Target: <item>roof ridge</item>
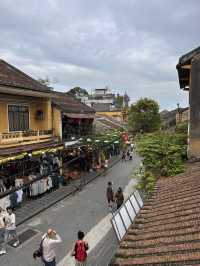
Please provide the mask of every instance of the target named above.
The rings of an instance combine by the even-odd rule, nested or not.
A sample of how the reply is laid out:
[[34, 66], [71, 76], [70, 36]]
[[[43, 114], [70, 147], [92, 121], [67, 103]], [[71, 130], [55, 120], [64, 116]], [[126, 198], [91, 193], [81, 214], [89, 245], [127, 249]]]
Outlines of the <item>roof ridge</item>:
[[[16, 67], [12, 65], [6, 61], [2, 59], [0, 59], [0, 62], [8, 67], [17, 74], [21, 76], [19, 77], [24, 77], [30, 81], [34, 83], [36, 83], [36, 87], [40, 87], [41, 88], [45, 91], [50, 91], [50, 88], [47, 86], [42, 84], [38, 81], [27, 74]], [[13, 84], [8, 84], [14, 87], [19, 87], [21, 86], [17, 86]], [[31, 88], [26, 88], [29, 89]]]

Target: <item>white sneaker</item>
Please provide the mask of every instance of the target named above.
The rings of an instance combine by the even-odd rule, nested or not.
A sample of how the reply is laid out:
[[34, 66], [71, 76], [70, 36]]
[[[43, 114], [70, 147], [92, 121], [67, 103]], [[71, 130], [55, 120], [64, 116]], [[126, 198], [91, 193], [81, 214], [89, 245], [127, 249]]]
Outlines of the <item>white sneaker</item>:
[[13, 246], [14, 247], [15, 247], [19, 246], [20, 242], [18, 241], [14, 243]]
[[6, 250], [0, 250], [0, 255], [6, 254]]

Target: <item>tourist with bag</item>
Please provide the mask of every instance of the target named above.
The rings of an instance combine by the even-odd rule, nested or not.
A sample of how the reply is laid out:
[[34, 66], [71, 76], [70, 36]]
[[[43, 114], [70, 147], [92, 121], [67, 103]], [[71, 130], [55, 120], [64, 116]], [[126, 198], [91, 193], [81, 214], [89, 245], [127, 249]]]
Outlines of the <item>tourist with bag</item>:
[[61, 237], [55, 231], [51, 229], [49, 229], [47, 233], [42, 238], [39, 249], [34, 252], [33, 255], [34, 258], [40, 257], [45, 266], [56, 266], [56, 256], [55, 251], [54, 249], [56, 244], [61, 243], [62, 241]]
[[85, 237], [84, 232], [80, 231], [78, 233], [78, 239], [75, 244], [72, 254], [73, 257], [74, 255], [76, 262], [75, 266], [86, 266], [87, 262], [87, 251], [89, 248], [88, 243], [82, 239]]

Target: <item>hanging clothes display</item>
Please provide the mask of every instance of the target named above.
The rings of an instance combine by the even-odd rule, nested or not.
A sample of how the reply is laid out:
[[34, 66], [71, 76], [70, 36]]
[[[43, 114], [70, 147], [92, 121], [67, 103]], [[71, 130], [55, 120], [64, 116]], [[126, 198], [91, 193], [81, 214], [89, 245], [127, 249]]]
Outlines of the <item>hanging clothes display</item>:
[[10, 207], [11, 204], [9, 196], [10, 195], [3, 197], [5, 198], [0, 199], [0, 207], [4, 210], [6, 210], [7, 207]]
[[22, 178], [17, 178], [19, 179], [15, 179], [15, 187], [19, 187], [23, 186], [24, 183]]
[[14, 209], [17, 207], [17, 193], [16, 192], [12, 192], [9, 196], [10, 200], [10, 206], [13, 210]]
[[[52, 188], [59, 188], [59, 182], [60, 168], [61, 164], [58, 153], [48, 152], [37, 158], [31, 156], [23, 159], [10, 162], [0, 167], [0, 171], [2, 172], [2, 176], [5, 180], [5, 185], [0, 178], [0, 194], [10, 190], [11, 187], [17, 189], [16, 192], [10, 191], [9, 195], [1, 199], [0, 200], [0, 206], [4, 209], [10, 206], [15, 208], [21, 204], [25, 198], [29, 197], [33, 198], [44, 194], [48, 191], [51, 191]], [[34, 182], [30, 184], [29, 182]]]
[[37, 196], [39, 193], [38, 194], [39, 188], [39, 182], [37, 181], [33, 183], [30, 185], [30, 196], [33, 197]]
[[17, 195], [17, 205], [21, 204], [23, 199], [23, 191], [24, 190], [20, 189], [16, 191]]
[[48, 175], [47, 182], [47, 190], [50, 190], [52, 187], [52, 178], [49, 176]]
[[44, 193], [45, 192], [46, 192], [45, 180], [43, 179], [42, 179], [38, 181], [38, 194], [40, 195]]

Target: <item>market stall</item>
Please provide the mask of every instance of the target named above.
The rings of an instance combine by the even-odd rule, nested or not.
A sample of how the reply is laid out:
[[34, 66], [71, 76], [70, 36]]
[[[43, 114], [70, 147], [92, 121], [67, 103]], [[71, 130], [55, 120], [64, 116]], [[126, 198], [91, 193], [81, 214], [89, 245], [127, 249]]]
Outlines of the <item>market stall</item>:
[[57, 147], [32, 151], [11, 157], [6, 159], [4, 158], [0, 160], [0, 206], [4, 208], [11, 206], [14, 208], [20, 206], [23, 201], [34, 199], [59, 188], [60, 185], [66, 185], [73, 180], [85, 175], [88, 171], [99, 171], [104, 165], [106, 160], [108, 160], [113, 156], [118, 155], [120, 151], [121, 141], [120, 135], [112, 132], [107, 134], [89, 137], [84, 137], [65, 143], [61, 146]]

